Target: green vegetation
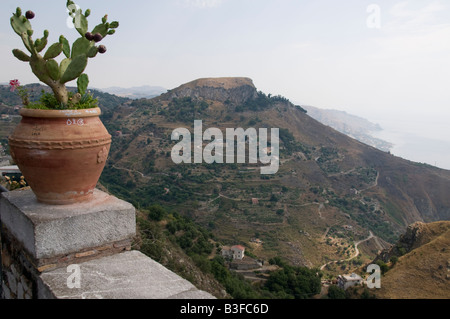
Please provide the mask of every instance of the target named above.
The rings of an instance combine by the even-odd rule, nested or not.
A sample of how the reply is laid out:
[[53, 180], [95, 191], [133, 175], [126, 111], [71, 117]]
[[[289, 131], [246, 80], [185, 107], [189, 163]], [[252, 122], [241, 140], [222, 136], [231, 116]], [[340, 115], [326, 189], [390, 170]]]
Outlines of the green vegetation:
[[284, 148], [283, 154], [288, 155], [292, 155], [292, 153], [297, 152], [302, 152], [308, 157], [311, 152], [309, 148], [296, 140], [292, 133], [287, 129], [283, 128], [279, 128], [279, 137], [283, 144]]
[[175, 218], [167, 224], [166, 228], [169, 233], [173, 235], [177, 244], [190, 256], [196, 255], [205, 257], [209, 255], [212, 251], [214, 246], [209, 240], [211, 239], [212, 235], [204, 229], [196, 224], [190, 219], [186, 217], [181, 216], [177, 214], [172, 214]]
[[338, 165], [335, 160], [337, 160], [339, 157], [338, 149], [333, 147], [321, 147], [319, 152], [319, 156], [317, 160], [317, 162], [319, 166], [324, 172], [329, 174], [333, 173], [337, 173], [341, 171], [339, 166]]
[[368, 168], [360, 168], [357, 170], [358, 176], [359, 181], [360, 181], [366, 184], [370, 184], [375, 182], [376, 181], [377, 173], [378, 173], [376, 169], [370, 167]]
[[345, 290], [342, 289], [335, 285], [331, 285], [328, 289], [328, 293], [327, 295], [329, 299], [346, 299], [347, 297]]
[[193, 123], [193, 121], [199, 119], [209, 107], [208, 103], [202, 100], [194, 99], [190, 97], [185, 97], [181, 98], [173, 98], [171, 102], [169, 103], [167, 108], [160, 111], [159, 114], [165, 116], [169, 122], [176, 122]]
[[[168, 258], [164, 249], [164, 242], [168, 240], [177, 246], [181, 247], [184, 252], [189, 256], [201, 271], [212, 274], [219, 282], [223, 284], [229, 294], [236, 298], [256, 298], [260, 297], [255, 291], [251, 284], [235, 273], [229, 271], [222, 257], [217, 256], [210, 260], [208, 256], [212, 251], [214, 247], [211, 241], [213, 236], [201, 227], [197, 225], [191, 220], [176, 213], [169, 213], [160, 206], [156, 206], [157, 216], [158, 220], [162, 215], [168, 222], [165, 227], [153, 220], [154, 216], [153, 207], [146, 213], [147, 218], [138, 217], [137, 222], [140, 230], [141, 240], [140, 250], [148, 256], [160, 262]], [[189, 279], [191, 274], [188, 274], [186, 269], [179, 263], [169, 260], [166, 264], [167, 267]]]
[[375, 263], [380, 267], [380, 269], [383, 276], [389, 269], [389, 265], [382, 261], [383, 260], [379, 260]]
[[299, 110], [304, 113], [307, 113], [307, 110], [298, 105], [295, 105], [295, 107]]
[[316, 269], [311, 269], [303, 267], [292, 266], [281, 260], [281, 258], [272, 258], [269, 262], [283, 268], [279, 270], [272, 272], [264, 286], [264, 288], [268, 290], [276, 296], [276, 297], [284, 299], [306, 299], [321, 292], [321, 273]]
[[247, 100], [244, 104], [236, 107], [235, 110], [236, 112], [253, 111], [260, 111], [268, 108], [274, 105], [274, 101], [268, 96], [262, 92], [259, 91], [257, 94], [257, 98], [255, 99], [251, 99]]
[[35, 102], [30, 102], [27, 107], [34, 109], [41, 109], [48, 110], [52, 109], [61, 110], [69, 108], [82, 109], [86, 109], [91, 108], [98, 107], [98, 100], [94, 98], [92, 94], [87, 93], [86, 92], [76, 104], [72, 104], [71, 102], [75, 95], [74, 93], [69, 91], [68, 94], [69, 100], [68, 104], [64, 104], [58, 101], [54, 95], [54, 94], [43, 91], [39, 101]]
[[258, 288], [258, 287], [252, 285], [249, 281], [245, 280], [243, 276], [235, 272], [230, 271], [227, 267], [224, 259], [219, 256], [215, 256], [210, 262], [210, 271], [219, 282], [224, 286], [226, 290], [233, 298], [238, 299], [252, 299], [271, 298], [272, 296], [271, 294]]
[[[135, 182], [140, 175], [136, 172], [131, 174], [129, 171], [117, 169], [108, 162], [101, 176], [100, 182], [117, 196], [125, 199], [137, 207], [148, 207], [149, 203], [159, 203], [168, 205], [169, 203], [173, 205], [184, 203], [188, 203], [198, 197], [192, 194], [192, 190], [181, 185], [177, 181], [176, 175], [157, 175], [152, 183], [137, 186]], [[151, 157], [149, 156], [147, 164], [149, 168], [152, 164]], [[165, 188], [171, 189], [166, 195]]]
[[392, 256], [390, 259], [390, 261], [393, 267], [394, 265], [395, 267], [395, 265], [398, 261], [398, 257], [396, 256]]
[[396, 205], [391, 202], [386, 202], [384, 205], [384, 207], [386, 211], [397, 223], [402, 224], [401, 210], [396, 207]]
[[[266, 94], [258, 90], [256, 99], [250, 99], [241, 105], [236, 106], [235, 111], [237, 112], [252, 111], [256, 112], [257, 111], [262, 111], [268, 109], [272, 107], [278, 103], [287, 104], [291, 104], [291, 102], [286, 98], [280, 95], [274, 96], [270, 94], [266, 95]], [[307, 114], [307, 111], [300, 106], [296, 105], [295, 108]], [[231, 102], [225, 102], [225, 104], [229, 104]]]

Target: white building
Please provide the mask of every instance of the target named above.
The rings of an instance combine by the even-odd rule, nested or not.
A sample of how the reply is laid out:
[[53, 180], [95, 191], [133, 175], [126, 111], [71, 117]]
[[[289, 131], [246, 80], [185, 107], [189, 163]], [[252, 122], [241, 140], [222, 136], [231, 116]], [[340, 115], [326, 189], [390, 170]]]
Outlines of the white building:
[[225, 246], [222, 249], [222, 256], [225, 257], [230, 257], [234, 260], [242, 260], [244, 257], [245, 249], [246, 248], [240, 245], [235, 245], [231, 247]]
[[345, 290], [346, 289], [353, 286], [360, 285], [363, 283], [363, 278], [358, 275], [354, 273], [350, 274], [352, 275], [339, 275], [337, 279], [337, 283], [340, 288]]

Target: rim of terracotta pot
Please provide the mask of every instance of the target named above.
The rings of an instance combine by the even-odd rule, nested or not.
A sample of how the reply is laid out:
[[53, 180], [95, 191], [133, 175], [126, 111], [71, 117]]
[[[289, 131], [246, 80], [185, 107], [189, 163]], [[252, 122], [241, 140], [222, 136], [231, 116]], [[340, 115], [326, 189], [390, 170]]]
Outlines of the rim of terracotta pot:
[[19, 111], [20, 115], [27, 117], [52, 118], [65, 118], [69, 117], [73, 118], [84, 117], [96, 117], [101, 115], [101, 110], [98, 106], [94, 108], [84, 109], [77, 109], [55, 110], [34, 109], [22, 108]]

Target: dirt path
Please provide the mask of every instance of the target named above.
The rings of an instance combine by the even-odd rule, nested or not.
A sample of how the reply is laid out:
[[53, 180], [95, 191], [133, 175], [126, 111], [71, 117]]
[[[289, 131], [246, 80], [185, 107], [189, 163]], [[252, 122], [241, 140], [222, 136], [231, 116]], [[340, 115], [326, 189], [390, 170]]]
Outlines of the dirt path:
[[[229, 197], [225, 195], [219, 194], [218, 196], [213, 199], [209, 200], [209, 204], [210, 203], [220, 198], [221, 197], [231, 200], [236, 201], [243, 201], [242, 199], [238, 199]], [[206, 194], [195, 193], [194, 194], [204, 195]]]
[[345, 259], [345, 261], [348, 261], [355, 258], [359, 255], [360, 251], [359, 253], [358, 245], [371, 239], [375, 237], [371, 231], [369, 231], [369, 236], [365, 239], [359, 241], [355, 243], [355, 255], [352, 257], [348, 259]]
[[320, 270], [322, 270], [329, 264], [346, 261], [349, 261], [359, 256], [360, 252], [358, 248], [358, 245], [373, 238], [377, 239], [370, 230], [369, 232], [369, 236], [366, 238], [355, 243], [355, 253], [352, 257], [345, 259], [331, 261], [325, 264], [320, 267]]
[[332, 177], [344, 175], [347, 175], [355, 171], [357, 169], [355, 168], [354, 168], [350, 170], [345, 172], [341, 172], [329, 174], [328, 177]]
[[324, 203], [320, 203], [318, 209], [318, 214], [321, 219], [324, 219], [321, 213], [321, 211], [324, 207]]
[[143, 177], [141, 178], [150, 179], [150, 177], [145, 175], [141, 172], [136, 170], [129, 169], [115, 166], [114, 164], [112, 167], [119, 170], [125, 170], [125, 171], [137, 173], [141, 175]]
[[328, 233], [331, 228], [331, 226], [328, 226], [326, 229], [326, 230], [323, 235], [323, 237], [322, 235], [323, 239], [325, 239]]
[[377, 170], [377, 175], [375, 181], [373, 185], [369, 186], [366, 188], [359, 191], [360, 192], [362, 192], [368, 190], [377, 186], [378, 186], [378, 182], [379, 176], [380, 175], [378, 171]]

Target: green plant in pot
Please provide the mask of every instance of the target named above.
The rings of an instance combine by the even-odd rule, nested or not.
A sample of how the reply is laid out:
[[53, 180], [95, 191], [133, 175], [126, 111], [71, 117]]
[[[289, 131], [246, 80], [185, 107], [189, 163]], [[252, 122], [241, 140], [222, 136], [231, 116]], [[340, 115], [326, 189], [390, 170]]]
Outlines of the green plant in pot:
[[[49, 31], [45, 30], [42, 37], [33, 41], [33, 31], [30, 20], [36, 17], [30, 10], [23, 15], [19, 7], [11, 18], [11, 27], [21, 38], [28, 54], [18, 49], [13, 50], [13, 55], [21, 61], [28, 62], [36, 77], [51, 88], [52, 92], [44, 94], [38, 102], [30, 102], [28, 98], [21, 94], [24, 106], [20, 111], [22, 119], [9, 140], [11, 154], [39, 201], [51, 204], [70, 204], [91, 199], [109, 152], [111, 137], [98, 117], [101, 113], [96, 100], [87, 92], [89, 78], [84, 72], [90, 59], [106, 52], [106, 46], [97, 44], [107, 36], [114, 34], [119, 23], [115, 21], [108, 23], [106, 14], [100, 23], [90, 31], [88, 25], [89, 9], [84, 12], [76, 6], [74, 2], [69, 0], [67, 6], [69, 13], [80, 36], [71, 46], [66, 38], [61, 35], [59, 41], [48, 46]], [[67, 89], [66, 83], [76, 80], [78, 92], [74, 93]], [[65, 55], [59, 63], [54, 59], [61, 55]], [[14, 85], [19, 86], [18, 81], [11, 81]]]

